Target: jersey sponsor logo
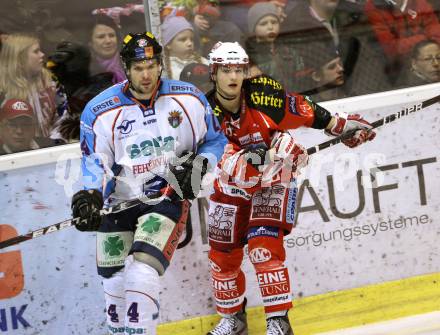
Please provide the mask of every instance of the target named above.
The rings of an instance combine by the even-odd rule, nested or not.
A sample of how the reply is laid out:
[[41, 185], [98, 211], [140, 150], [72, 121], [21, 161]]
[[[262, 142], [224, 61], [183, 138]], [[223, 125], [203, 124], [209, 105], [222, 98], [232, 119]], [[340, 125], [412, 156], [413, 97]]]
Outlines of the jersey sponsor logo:
[[223, 193], [232, 196], [238, 196], [247, 200], [250, 200], [252, 196], [248, 193], [240, 188], [228, 185], [227, 187], [222, 188]]
[[118, 96], [113, 96], [103, 101], [98, 103], [91, 107], [92, 112], [96, 113], [104, 111], [115, 107], [121, 104], [121, 102]]
[[161, 156], [156, 158], [152, 159], [147, 163], [137, 165], [133, 165], [132, 172], [133, 170], [133, 174], [141, 174], [146, 173], [150, 171], [154, 171], [157, 167], [164, 166], [168, 164], [170, 160], [168, 160], [165, 156]]
[[182, 112], [174, 110], [169, 113], [168, 121], [170, 125], [174, 128], [177, 128], [181, 123], [183, 121]]
[[132, 130], [133, 126], [132, 125], [137, 121], [135, 120], [123, 120], [119, 126], [117, 126], [117, 129], [121, 131], [119, 132], [122, 134], [129, 134]]
[[247, 235], [247, 239], [250, 240], [251, 238], [263, 236], [278, 238], [279, 234], [279, 228], [275, 227], [266, 226], [262, 226], [257, 228], [255, 227], [251, 227], [248, 234]]
[[229, 243], [233, 241], [234, 235], [234, 227], [236, 219], [236, 215], [237, 207], [235, 206], [218, 204], [212, 201], [212, 207], [210, 207], [209, 215], [208, 220], [208, 235], [211, 240], [221, 243]]
[[271, 259], [272, 256], [270, 251], [268, 249], [264, 248], [254, 248], [256, 249], [252, 249], [249, 254], [249, 257], [252, 263], [262, 263], [267, 261]]
[[223, 291], [237, 290], [238, 289], [237, 284], [235, 279], [229, 280], [218, 280], [214, 278], [212, 280], [212, 285], [216, 290]]
[[281, 219], [283, 199], [284, 199], [285, 188], [281, 186], [276, 187], [276, 185], [271, 188], [264, 188], [262, 191], [255, 193], [252, 202], [252, 219], [271, 219], [280, 221]]
[[131, 159], [135, 159], [144, 156], [148, 156], [152, 155], [159, 156], [166, 152], [175, 152], [175, 141], [174, 137], [170, 136], [164, 138], [160, 137], [152, 138], [149, 140], [144, 140], [138, 144], [136, 143], [128, 145], [125, 150]]
[[257, 273], [257, 278], [259, 286], [260, 285], [270, 285], [276, 283], [287, 282], [287, 276], [286, 269], [281, 269], [279, 270], [274, 270], [266, 272], [263, 272]]
[[282, 90], [283, 88], [282, 84], [268, 77], [262, 76], [252, 79], [251, 82], [253, 84], [262, 84], [265, 86], [270, 86], [275, 89], [278, 90]]
[[299, 115], [296, 108], [296, 98], [294, 96], [290, 96], [289, 94], [288, 99], [288, 111], [293, 114], [295, 115]]
[[183, 92], [193, 92], [195, 91], [193, 87], [191, 86], [175, 85], [171, 85], [170, 88], [172, 91]]
[[258, 143], [263, 141], [263, 138], [260, 132], [258, 132], [254, 133], [248, 134], [239, 138], [239, 141], [242, 146], [247, 145], [251, 143]]
[[142, 110], [143, 116], [146, 117], [152, 116], [155, 115], [155, 110], [153, 108], [149, 108], [145, 110]]
[[235, 279], [229, 280], [218, 280], [214, 278], [212, 280], [212, 287], [214, 288], [215, 294], [215, 298], [218, 299], [223, 300], [227, 300], [237, 298], [239, 297], [238, 287], [237, 283]]
[[268, 106], [278, 108], [282, 107], [283, 100], [284, 99], [275, 97], [272, 95], [267, 95], [263, 92], [252, 92], [251, 95], [251, 99], [254, 105], [259, 106]]
[[295, 209], [297, 193], [297, 189], [296, 187], [289, 189], [288, 197], [288, 201], [286, 211], [286, 222], [288, 223], [293, 224], [295, 220]]
[[155, 123], [157, 123], [157, 119], [150, 119], [148, 120], [143, 122], [143, 125], [147, 125]]
[[286, 268], [282, 269], [274, 270], [263, 272], [257, 273], [257, 279], [260, 289], [262, 296], [264, 297], [280, 295], [284, 295], [290, 293], [290, 282], [289, 284], [287, 269]]
[[210, 260], [209, 259], [209, 264], [211, 269], [215, 272], [221, 272], [221, 270], [220, 266], [215, 263], [214, 261]]

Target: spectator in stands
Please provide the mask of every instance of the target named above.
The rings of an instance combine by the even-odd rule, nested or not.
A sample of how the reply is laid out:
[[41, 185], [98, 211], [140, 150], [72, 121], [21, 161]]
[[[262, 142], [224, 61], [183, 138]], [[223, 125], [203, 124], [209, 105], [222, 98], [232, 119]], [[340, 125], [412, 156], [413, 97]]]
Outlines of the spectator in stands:
[[403, 76], [403, 79], [398, 83], [402, 86], [410, 86], [421, 85], [440, 82], [440, 43], [433, 40], [425, 40], [416, 44], [412, 50], [410, 62]]
[[10, 99], [3, 102], [0, 107], [0, 155], [8, 154], [51, 146], [55, 144], [52, 140], [42, 137], [36, 137], [36, 133], [37, 125], [34, 113], [30, 104], [25, 101], [14, 99]]
[[248, 29], [251, 33], [246, 41], [246, 50], [249, 56], [251, 64], [251, 77], [263, 73], [274, 78], [288, 87], [291, 87], [296, 55], [293, 49], [289, 51], [283, 44], [279, 43], [278, 39], [280, 28], [280, 22], [279, 11], [275, 4], [268, 2], [255, 3], [249, 10], [248, 15]]
[[202, 56], [207, 57], [211, 49], [218, 41], [231, 42], [237, 41], [241, 43], [243, 40], [243, 33], [234, 23], [225, 21], [220, 19], [221, 12], [216, 0], [199, 0], [198, 4], [193, 9], [194, 18], [193, 19], [195, 48]]
[[368, 0], [365, 5], [365, 11], [371, 24], [377, 38], [388, 60], [388, 71], [390, 80], [394, 82], [399, 75], [405, 61], [409, 59], [411, 51], [415, 44], [423, 40], [430, 39], [440, 42], [440, 24], [431, 6], [427, 0]]
[[315, 52], [304, 57], [305, 62], [303, 71], [297, 73], [303, 74], [298, 79], [307, 83], [309, 83], [309, 89], [303, 93], [312, 97], [314, 101], [318, 102], [339, 99], [347, 96], [343, 64], [338, 52], [332, 43], [317, 43], [314, 48]]
[[53, 78], [51, 74], [44, 66], [44, 55], [40, 48], [39, 40], [33, 36], [21, 34], [11, 34], [3, 41], [0, 53], [0, 93], [7, 99], [16, 99], [28, 101], [31, 106], [34, 113], [37, 124], [36, 133], [38, 137], [49, 137], [60, 142], [62, 138], [58, 131], [56, 124], [66, 113], [68, 109], [66, 95], [62, 86]]
[[185, 66], [182, 71], [180, 75], [180, 80], [194, 84], [198, 88], [205, 94], [213, 89], [213, 84], [210, 79], [209, 72], [209, 67], [204, 64], [192, 63]]
[[177, 80], [180, 78], [180, 74], [185, 66], [192, 63], [209, 64], [206, 58], [200, 56], [194, 49], [194, 28], [184, 17], [180, 16], [168, 15], [165, 19], [161, 26], [162, 38], [164, 49], [164, 63], [168, 78]]
[[113, 74], [109, 72], [100, 73], [90, 76], [90, 68], [91, 55], [88, 48], [80, 44], [66, 41], [58, 44], [54, 53], [49, 56], [48, 67], [57, 77], [66, 90], [67, 96], [69, 103], [69, 114], [61, 122], [59, 130], [63, 137], [68, 141], [79, 140], [79, 135], [80, 115], [88, 101], [113, 84]]
[[120, 40], [119, 29], [113, 20], [107, 16], [102, 14], [92, 16], [92, 26], [90, 31], [88, 44], [92, 55], [91, 70], [91, 74], [93, 75], [106, 72], [111, 72], [113, 75], [113, 83], [117, 83], [126, 79], [125, 73], [120, 59], [118, 46], [120, 45]]
[[286, 21], [284, 20], [281, 30], [286, 37], [302, 38], [302, 42], [307, 42], [318, 38], [325, 39], [332, 39], [337, 49], [340, 45], [339, 30], [338, 31], [339, 26], [335, 14], [339, 1], [340, 0], [305, 0], [298, 3], [287, 15]]
[[278, 11], [278, 15], [282, 21], [286, 17], [285, 10], [288, 4], [288, 0], [269, 0], [271, 1], [263, 0], [219, 0], [222, 16], [221, 16], [224, 21], [235, 23], [242, 32], [251, 33], [247, 29], [247, 20], [246, 20], [249, 9], [255, 4], [259, 2], [271, 2], [275, 4]]

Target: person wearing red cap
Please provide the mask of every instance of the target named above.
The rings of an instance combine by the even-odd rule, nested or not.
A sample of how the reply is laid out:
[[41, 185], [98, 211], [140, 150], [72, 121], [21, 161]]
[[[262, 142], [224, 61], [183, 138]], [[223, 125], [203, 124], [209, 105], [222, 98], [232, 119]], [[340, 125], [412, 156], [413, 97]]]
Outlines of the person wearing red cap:
[[195, 47], [202, 56], [207, 57], [213, 46], [219, 41], [229, 42], [238, 41], [243, 41], [244, 37], [243, 33], [237, 25], [232, 22], [221, 19], [221, 11], [218, 2], [214, 0], [199, 0], [197, 5], [193, 9], [193, 15], [194, 15], [192, 23], [194, 27], [194, 35]]
[[1, 155], [41, 148], [53, 145], [51, 140], [44, 138], [38, 138], [35, 136], [36, 132], [36, 123], [32, 107], [27, 102], [15, 99], [10, 99], [5, 101], [0, 108], [0, 155]]

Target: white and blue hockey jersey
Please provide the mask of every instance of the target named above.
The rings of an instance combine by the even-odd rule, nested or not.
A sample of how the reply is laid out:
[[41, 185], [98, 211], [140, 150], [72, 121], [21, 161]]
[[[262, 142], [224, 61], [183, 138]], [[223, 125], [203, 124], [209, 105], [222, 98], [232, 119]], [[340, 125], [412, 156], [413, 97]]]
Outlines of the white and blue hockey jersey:
[[82, 154], [82, 175], [85, 189], [98, 189], [102, 191], [107, 205], [156, 192], [168, 184], [165, 177], [169, 169], [167, 164], [185, 151], [195, 152], [208, 158], [212, 166], [216, 166], [217, 161], [221, 158], [227, 140], [220, 130], [219, 125], [203, 93], [191, 84], [175, 80], [162, 79], [158, 89], [147, 106], [133, 97], [129, 90], [127, 81], [115, 85], [107, 89], [91, 100], [86, 106], [81, 116], [81, 131], [80, 138]]

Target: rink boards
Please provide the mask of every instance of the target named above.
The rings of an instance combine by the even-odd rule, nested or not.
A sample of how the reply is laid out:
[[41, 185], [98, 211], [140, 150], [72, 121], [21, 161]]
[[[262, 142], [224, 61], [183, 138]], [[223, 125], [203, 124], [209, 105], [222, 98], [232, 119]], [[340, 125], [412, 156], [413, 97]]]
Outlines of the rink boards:
[[[298, 217], [297, 226], [285, 240], [295, 307], [290, 316], [298, 334], [313, 334], [408, 315], [428, 312], [439, 308], [440, 250], [438, 243], [440, 232], [440, 165], [439, 104], [380, 128], [376, 140], [360, 148], [348, 151], [340, 144], [313, 156], [307, 170], [303, 174], [297, 202]], [[64, 334], [91, 334], [101, 335], [105, 332], [102, 289], [95, 271], [95, 245], [93, 233], [80, 233], [73, 229], [68, 229], [3, 250], [0, 255], [0, 334], [58, 334], [61, 328]], [[79, 188], [79, 165], [77, 144], [64, 148], [47, 149], [48, 154], [33, 153], [0, 158], [1, 212], [0, 240], [7, 234], [22, 233], [63, 220], [69, 216], [70, 195]], [[206, 200], [200, 199], [192, 208], [194, 236], [189, 246], [177, 252], [163, 280], [161, 322], [160, 334], [204, 334], [217, 319], [209, 285], [206, 232]], [[423, 87], [342, 100], [323, 104], [332, 112], [358, 112], [370, 120], [378, 119], [407, 106], [440, 93], [439, 84]], [[252, 334], [258, 334], [265, 326], [258, 290], [251, 266], [246, 258], [243, 269], [248, 275], [249, 320]], [[307, 147], [328, 139], [317, 131], [302, 130], [294, 133]]]

